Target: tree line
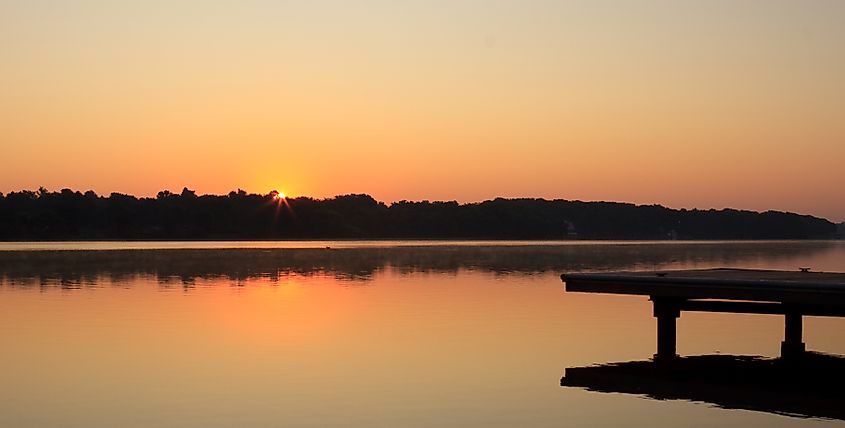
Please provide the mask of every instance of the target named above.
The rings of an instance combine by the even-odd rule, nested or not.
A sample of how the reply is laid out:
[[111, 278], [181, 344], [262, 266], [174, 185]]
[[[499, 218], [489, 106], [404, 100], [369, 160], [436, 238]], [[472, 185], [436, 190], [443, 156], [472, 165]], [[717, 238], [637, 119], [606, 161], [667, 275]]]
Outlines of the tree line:
[[638, 205], [614, 202], [591, 202], [526, 198], [508, 199], [499, 198], [482, 202], [461, 204], [455, 201], [400, 201], [386, 205], [365, 194], [353, 194], [324, 199], [306, 197], [284, 198], [274, 191], [263, 195], [237, 190], [224, 195], [199, 195], [185, 187], [180, 193], [161, 191], [154, 197], [138, 197], [118, 193], [102, 196], [90, 191], [83, 193], [68, 189], [52, 192], [43, 188], [0, 194], [0, 240], [236, 240], [307, 239], [696, 239], [829, 239], [838, 237], [837, 225], [827, 220], [807, 215], [775, 211], [757, 212], [731, 209], [713, 210], [670, 209], [659, 205]]

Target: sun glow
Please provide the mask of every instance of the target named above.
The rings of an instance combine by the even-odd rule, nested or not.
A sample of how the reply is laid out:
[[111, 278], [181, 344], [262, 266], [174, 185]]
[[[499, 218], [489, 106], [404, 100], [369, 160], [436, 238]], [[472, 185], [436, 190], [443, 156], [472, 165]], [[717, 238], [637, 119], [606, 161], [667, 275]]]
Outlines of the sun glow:
[[274, 191], [270, 193], [272, 193], [273, 197], [274, 200], [281, 201], [285, 199], [286, 199], [286, 197], [285, 193], [276, 191]]

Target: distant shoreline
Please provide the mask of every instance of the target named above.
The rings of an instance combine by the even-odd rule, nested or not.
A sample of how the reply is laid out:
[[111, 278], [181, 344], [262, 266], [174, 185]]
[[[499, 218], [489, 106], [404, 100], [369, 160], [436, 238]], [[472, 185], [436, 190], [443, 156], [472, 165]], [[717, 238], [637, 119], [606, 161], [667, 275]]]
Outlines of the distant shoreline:
[[808, 215], [775, 211], [758, 212], [729, 209], [692, 210], [667, 208], [659, 205], [636, 205], [627, 203], [534, 199], [497, 199], [476, 203], [399, 201], [388, 205], [364, 194], [345, 195], [327, 199], [287, 198], [276, 192], [263, 195], [232, 192], [227, 195], [199, 195], [186, 188], [180, 193], [162, 192], [155, 198], [141, 198], [115, 193], [106, 197], [64, 189], [60, 192], [28, 191], [0, 194], [0, 242], [188, 242], [283, 241], [300, 242], [316, 240], [349, 241], [508, 241], [512, 240], [576, 242], [602, 240], [649, 241], [778, 240], [836, 239], [845, 236], [845, 225]]

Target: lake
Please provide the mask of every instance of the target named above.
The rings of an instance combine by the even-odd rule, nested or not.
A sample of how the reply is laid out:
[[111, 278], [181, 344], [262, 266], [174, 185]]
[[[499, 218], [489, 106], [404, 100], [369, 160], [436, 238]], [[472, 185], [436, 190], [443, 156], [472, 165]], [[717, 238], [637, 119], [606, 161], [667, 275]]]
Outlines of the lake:
[[[566, 272], [731, 267], [828, 271], [845, 271], [845, 241], [708, 242], [572, 242], [302, 241], [298, 242], [0, 243], [0, 427], [27, 427], [572, 427], [595, 426], [653, 427], [844, 426], [841, 420], [796, 417], [760, 411], [729, 409], [698, 401], [654, 400], [638, 395], [596, 392], [559, 385], [566, 368], [647, 359], [655, 352], [655, 321], [647, 297], [565, 293], [559, 275]], [[684, 355], [715, 354], [777, 356], [783, 334], [783, 316], [684, 313], [678, 321], [678, 352]], [[803, 336], [809, 350], [845, 355], [845, 318], [806, 317]]]

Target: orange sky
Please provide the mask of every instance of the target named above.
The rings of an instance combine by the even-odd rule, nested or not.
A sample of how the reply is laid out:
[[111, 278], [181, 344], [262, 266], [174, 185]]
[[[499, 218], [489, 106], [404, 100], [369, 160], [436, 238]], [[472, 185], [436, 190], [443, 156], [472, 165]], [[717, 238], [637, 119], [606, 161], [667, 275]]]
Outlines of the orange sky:
[[187, 186], [201, 193], [224, 193], [237, 188], [263, 193], [275, 188], [291, 195], [327, 196], [365, 192], [387, 202], [403, 199], [454, 199], [468, 201], [517, 196], [658, 203], [673, 207], [771, 209], [797, 211], [845, 221], [845, 117], [845, 3], [836, 1], [586, 2], [504, 1], [361, 1], [266, 2], [257, 1], [205, 2], [5, 1], [0, 6], [0, 121], [0, 192], [47, 187], [150, 195]]

